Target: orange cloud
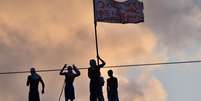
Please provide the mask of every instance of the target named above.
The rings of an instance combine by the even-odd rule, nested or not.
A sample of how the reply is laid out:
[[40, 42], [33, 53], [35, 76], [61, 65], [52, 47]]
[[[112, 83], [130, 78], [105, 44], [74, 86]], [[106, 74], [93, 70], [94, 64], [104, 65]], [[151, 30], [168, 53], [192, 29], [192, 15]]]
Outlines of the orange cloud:
[[[92, 6], [91, 1], [85, 1], [81, 0], [75, 1], [59, 0], [55, 1], [45, 0], [12, 0], [12, 2], [8, 0], [3, 0], [5, 1], [0, 3], [0, 52], [0, 61], [0, 67], [1, 71], [29, 70], [30, 66], [36, 66], [37, 69], [48, 69], [57, 68], [65, 63], [72, 64], [76, 64], [80, 67], [84, 66], [84, 67], [88, 66], [88, 60], [93, 57], [95, 57], [93, 22]], [[124, 64], [129, 64], [137, 62], [151, 61], [153, 56], [155, 56], [154, 49], [157, 44], [157, 38], [152, 31], [152, 30], [145, 26], [141, 25], [124, 25], [104, 24], [100, 23], [98, 26], [99, 36], [100, 54], [109, 65]], [[121, 92], [120, 95], [120, 100], [125, 101], [130, 101], [134, 100], [143, 101], [165, 101], [166, 95], [161, 83], [156, 78], [145, 75], [145, 79], [140, 82], [141, 77], [134, 79], [138, 82], [131, 81], [125, 74], [129, 71], [117, 70], [115, 72], [119, 78], [120, 84], [119, 88]], [[8, 77], [0, 79], [3, 81], [5, 80], [4, 84], [0, 83], [0, 87], [1, 91], [7, 91], [4, 97], [0, 95], [0, 99], [7, 101], [19, 100], [23, 101], [27, 99], [28, 89], [25, 88], [26, 75], [22, 75], [20, 76], [13, 76], [18, 79], [12, 79]], [[53, 101], [57, 100], [63, 82], [63, 78], [58, 75], [58, 73], [49, 73], [45, 74], [41, 74], [46, 82], [46, 95], [41, 96], [43, 101]], [[77, 101], [87, 101], [89, 96], [87, 71], [82, 71], [82, 76], [75, 81]], [[17, 89], [14, 88], [13, 82], [16, 82]], [[106, 70], [103, 70], [103, 74], [106, 78]], [[157, 96], [162, 96], [157, 99], [152, 99]], [[146, 57], [146, 59], [138, 59], [141, 57]], [[12, 99], [8, 98], [12, 95]], [[145, 85], [142, 88], [141, 84]], [[129, 93], [126, 93], [128, 89]], [[153, 93], [150, 96], [149, 93]]]

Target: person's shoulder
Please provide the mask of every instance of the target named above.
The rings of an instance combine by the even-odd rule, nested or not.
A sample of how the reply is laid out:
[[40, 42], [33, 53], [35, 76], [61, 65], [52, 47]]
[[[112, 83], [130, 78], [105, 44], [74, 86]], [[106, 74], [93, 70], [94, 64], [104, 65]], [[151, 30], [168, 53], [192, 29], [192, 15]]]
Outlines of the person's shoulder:
[[114, 80], [117, 80], [117, 77], [113, 77], [110, 79]]
[[107, 81], [111, 81], [111, 78], [108, 78]]
[[42, 79], [42, 77], [38, 74], [36, 74], [39, 79]]
[[92, 71], [92, 67], [90, 67], [89, 66], [88, 71]]
[[31, 77], [31, 75], [28, 75], [27, 78], [30, 79]]
[[92, 68], [93, 67], [89, 67], [88, 70], [91, 70]]

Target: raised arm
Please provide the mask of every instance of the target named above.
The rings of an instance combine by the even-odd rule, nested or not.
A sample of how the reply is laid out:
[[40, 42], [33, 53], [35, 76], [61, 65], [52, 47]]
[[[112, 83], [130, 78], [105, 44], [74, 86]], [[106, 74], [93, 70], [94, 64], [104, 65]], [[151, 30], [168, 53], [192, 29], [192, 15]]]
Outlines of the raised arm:
[[40, 76], [40, 81], [42, 85], [42, 95], [44, 92], [45, 85], [43, 80]]
[[64, 70], [66, 68], [67, 64], [66, 63], [62, 69], [61, 68], [60, 75], [65, 75]]
[[101, 68], [103, 68], [105, 65], [106, 64], [104, 60], [98, 56], [98, 58], [101, 62], [102, 63], [98, 66]]
[[78, 68], [74, 65], [73, 64], [73, 68], [76, 74], [75, 73], [76, 78], [78, 75], [79, 77], [81, 73], [80, 72]]

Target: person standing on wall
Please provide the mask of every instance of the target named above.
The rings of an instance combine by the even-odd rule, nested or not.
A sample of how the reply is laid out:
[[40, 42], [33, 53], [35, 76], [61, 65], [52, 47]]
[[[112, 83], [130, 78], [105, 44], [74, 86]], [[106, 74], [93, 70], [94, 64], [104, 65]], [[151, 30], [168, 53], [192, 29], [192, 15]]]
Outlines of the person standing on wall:
[[41, 93], [44, 94], [44, 90], [45, 86], [44, 82], [39, 74], [37, 74], [35, 68], [31, 68], [30, 71], [31, 75], [28, 76], [26, 85], [29, 86], [29, 101], [40, 101], [40, 98], [38, 89], [39, 81], [42, 85], [42, 89]]
[[100, 93], [103, 93], [100, 91], [101, 85], [100, 86], [101, 78], [101, 74], [100, 69], [104, 67], [106, 63], [105, 62], [105, 61], [98, 56], [98, 60], [100, 60], [101, 64], [99, 65], [98, 63], [98, 66], [95, 59], [91, 59], [89, 62], [90, 66], [88, 69], [88, 76], [90, 80], [90, 101], [104, 101], [104, 98], [99, 96], [104, 95]]
[[[75, 95], [74, 86], [73, 84], [76, 77], [80, 76], [80, 74], [81, 74], [79, 70], [75, 65], [69, 66], [66, 65], [66, 63], [62, 69], [61, 68], [60, 75], [66, 76], [65, 77], [65, 101], [69, 101], [67, 100], [73, 101], [75, 99]], [[67, 69], [67, 72], [63, 71], [66, 69]]]

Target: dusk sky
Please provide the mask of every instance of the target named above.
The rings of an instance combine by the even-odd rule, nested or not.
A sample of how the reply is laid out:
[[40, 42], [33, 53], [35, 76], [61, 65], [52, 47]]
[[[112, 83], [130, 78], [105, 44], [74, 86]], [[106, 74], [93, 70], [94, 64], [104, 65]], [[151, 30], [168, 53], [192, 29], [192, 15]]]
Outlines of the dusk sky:
[[[0, 0], [0, 72], [29, 70], [32, 66], [38, 69], [56, 69], [61, 68], [65, 64], [75, 64], [80, 68], [89, 67], [89, 60], [96, 57], [94, 34], [92, 0]], [[201, 60], [201, 0], [143, 0], [144, 6], [145, 22], [138, 24], [120, 24], [98, 23], [98, 36], [99, 40], [100, 56], [106, 61], [107, 65], [117, 65], [126, 64], [149, 63], [174, 61], [197, 60]], [[189, 64], [174, 65], [120, 68], [113, 69], [115, 75], [119, 81], [119, 95], [120, 101], [200, 101], [201, 87], [201, 63]], [[26, 81], [28, 74], [14, 74], [10, 75], [0, 75], [0, 101], [28, 101], [28, 87], [26, 87]], [[58, 72], [50, 72], [46, 73], [39, 73], [44, 79], [46, 86], [44, 95], [41, 95], [41, 101], [57, 101], [62, 87], [64, 77], [60, 76]], [[76, 101], [89, 101], [89, 81], [86, 70], [82, 70], [80, 77], [75, 80]], [[107, 69], [102, 69], [102, 74], [107, 80]], [[104, 86], [104, 95], [106, 95], [106, 86]], [[63, 96], [61, 101], [65, 101]]]

